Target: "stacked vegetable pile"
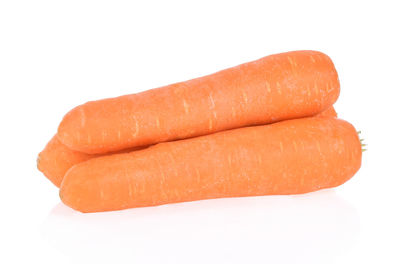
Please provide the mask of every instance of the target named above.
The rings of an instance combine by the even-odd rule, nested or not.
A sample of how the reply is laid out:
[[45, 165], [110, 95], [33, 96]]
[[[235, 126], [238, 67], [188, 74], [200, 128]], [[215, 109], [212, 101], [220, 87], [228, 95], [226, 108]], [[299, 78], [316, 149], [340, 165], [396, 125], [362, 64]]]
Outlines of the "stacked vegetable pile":
[[50, 181], [60, 188], [60, 197], [65, 204], [82, 212], [96, 212], [214, 198], [282, 194], [299, 194], [340, 185], [353, 176], [361, 166], [362, 147], [357, 132], [350, 123], [336, 118], [336, 113], [332, 106], [339, 96], [340, 85], [335, 67], [329, 57], [322, 53], [314, 51], [293, 51], [269, 56], [203, 77], [135, 94], [89, 102], [76, 107], [66, 114], [59, 126], [58, 131], [38, 157], [38, 167]]

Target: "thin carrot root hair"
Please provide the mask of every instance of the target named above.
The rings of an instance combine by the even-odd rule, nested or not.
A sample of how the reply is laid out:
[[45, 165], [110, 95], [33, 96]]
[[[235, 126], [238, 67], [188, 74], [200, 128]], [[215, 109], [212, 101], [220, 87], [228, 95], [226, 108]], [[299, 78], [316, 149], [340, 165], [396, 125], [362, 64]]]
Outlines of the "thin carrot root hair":
[[361, 138], [361, 131], [357, 131], [360, 141], [362, 148], [362, 152], [368, 151], [367, 150], [366, 146], [369, 145], [364, 142], [365, 139], [363, 138]]

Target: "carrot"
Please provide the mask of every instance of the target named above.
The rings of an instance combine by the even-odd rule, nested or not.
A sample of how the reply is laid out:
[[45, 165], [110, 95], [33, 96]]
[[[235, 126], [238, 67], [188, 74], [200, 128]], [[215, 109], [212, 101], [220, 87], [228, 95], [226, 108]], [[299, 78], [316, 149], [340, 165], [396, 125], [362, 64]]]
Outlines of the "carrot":
[[333, 106], [330, 107], [324, 111], [319, 113], [319, 114], [316, 115], [316, 117], [337, 117], [337, 114]]
[[[90, 159], [101, 156], [103, 155], [98, 154], [88, 154], [72, 150], [67, 147], [60, 142], [55, 135], [48, 143], [42, 152], [38, 154], [37, 163], [37, 167], [55, 186], [60, 187], [63, 178], [68, 169], [77, 164]], [[142, 147], [138, 148], [130, 149], [117, 152], [119, 153], [123, 152], [127, 152], [144, 148]]]
[[48, 143], [42, 152], [38, 156], [37, 160], [37, 164], [38, 170], [42, 172], [53, 184], [59, 187], [66, 171], [74, 165], [87, 160], [96, 156], [72, 150], [68, 148], [59, 141], [55, 135]]
[[[55, 185], [59, 187], [64, 176], [68, 169], [74, 165], [101, 155], [97, 154], [88, 154], [81, 152], [75, 151], [70, 149], [61, 143], [55, 135], [46, 146], [42, 152], [38, 155], [37, 164], [39, 170]], [[316, 115], [316, 116], [321, 117], [338, 117], [332, 105], [326, 110]], [[134, 150], [138, 150], [141, 148], [136, 148], [134, 149], [129, 149], [124, 151], [127, 152]]]
[[353, 126], [345, 121], [334, 118], [318, 118], [314, 117], [284, 121], [269, 125], [240, 128], [194, 138], [157, 144], [146, 149], [129, 153], [95, 158], [72, 167], [66, 174], [60, 189], [60, 197], [65, 204], [81, 212], [97, 212], [214, 198], [282, 194], [298, 194], [338, 186], [352, 177], [361, 165], [361, 146], [358, 135]]
[[132, 147], [197, 136], [240, 127], [270, 123], [278, 121], [315, 115], [331, 106], [336, 100], [339, 94], [339, 81], [334, 65], [327, 55], [314, 51], [293, 51], [269, 56], [203, 77], [170, 85], [136, 94], [88, 102], [75, 108], [65, 115], [58, 129], [58, 137], [62, 143], [74, 150], [93, 154], [114, 151]]

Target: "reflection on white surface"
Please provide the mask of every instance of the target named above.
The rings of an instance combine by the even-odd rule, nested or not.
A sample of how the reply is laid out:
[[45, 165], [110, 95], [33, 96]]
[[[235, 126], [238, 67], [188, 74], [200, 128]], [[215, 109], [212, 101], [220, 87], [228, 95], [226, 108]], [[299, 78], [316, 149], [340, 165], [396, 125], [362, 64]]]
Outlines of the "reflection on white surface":
[[333, 190], [324, 190], [315, 193], [293, 196], [274, 196], [220, 199], [135, 209], [113, 212], [89, 214], [81, 214], [61, 204], [57, 205], [51, 212], [43, 224], [41, 231], [46, 240], [75, 263], [87, 262], [112, 263], [185, 263], [332, 263], [335, 257], [350, 249], [359, 233], [359, 218], [356, 210], [347, 202], [338, 197]]

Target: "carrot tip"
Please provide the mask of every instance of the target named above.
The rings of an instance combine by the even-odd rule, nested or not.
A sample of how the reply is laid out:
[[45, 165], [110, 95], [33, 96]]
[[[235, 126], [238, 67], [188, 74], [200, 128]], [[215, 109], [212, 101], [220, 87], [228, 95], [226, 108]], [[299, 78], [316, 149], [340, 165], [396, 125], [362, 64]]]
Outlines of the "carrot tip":
[[40, 153], [39, 153], [36, 160], [36, 164], [38, 169], [40, 170], [39, 167], [41, 157]]

